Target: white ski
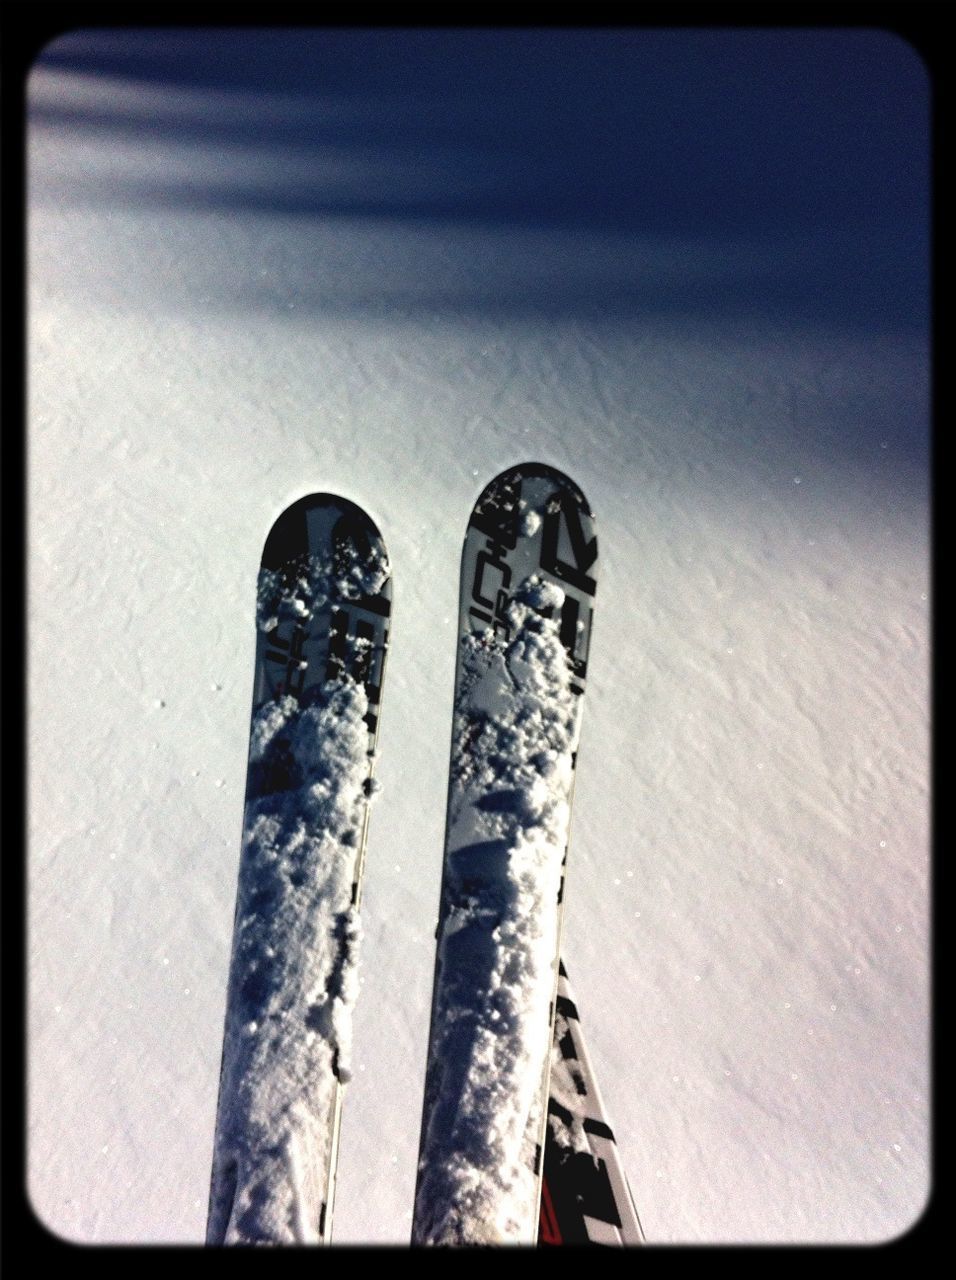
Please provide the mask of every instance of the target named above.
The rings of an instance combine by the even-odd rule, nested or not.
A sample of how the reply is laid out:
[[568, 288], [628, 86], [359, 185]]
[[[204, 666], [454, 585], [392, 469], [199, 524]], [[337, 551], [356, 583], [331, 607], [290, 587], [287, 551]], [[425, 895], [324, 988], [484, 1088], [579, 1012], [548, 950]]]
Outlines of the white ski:
[[326, 1243], [330, 1237], [342, 1092], [349, 1075], [351, 1012], [357, 989], [358, 916], [373, 762], [388, 635], [391, 589], [388, 563], [381, 535], [363, 511], [344, 499], [322, 493], [301, 499], [279, 517], [266, 541], [258, 583], [256, 664], [246, 796], [207, 1230], [207, 1245]]
[[501, 474], [484, 490], [471, 516], [463, 550], [458, 652], [445, 848], [428, 1061], [412, 1237], [413, 1244], [534, 1243], [537, 1238], [565, 861], [596, 580], [597, 544], [586, 499], [567, 477], [543, 464], [525, 464]]

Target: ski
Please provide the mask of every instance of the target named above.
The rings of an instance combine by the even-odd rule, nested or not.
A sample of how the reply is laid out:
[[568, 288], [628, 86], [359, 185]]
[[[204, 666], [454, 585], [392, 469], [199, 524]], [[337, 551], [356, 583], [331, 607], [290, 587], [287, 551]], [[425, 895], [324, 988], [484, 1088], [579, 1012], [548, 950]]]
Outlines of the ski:
[[258, 578], [255, 671], [242, 838], [206, 1236], [208, 1245], [326, 1243], [330, 1238], [342, 1093], [349, 1076], [351, 1012], [356, 993], [361, 885], [390, 613], [391, 579], [385, 547], [378, 529], [358, 506], [336, 495], [316, 494], [298, 500], [278, 517], [266, 540]]
[[592, 516], [583, 494], [568, 478], [549, 466], [531, 462], [503, 472], [484, 489], [469, 519], [462, 556], [458, 644], [446, 830], [429, 1043], [412, 1234], [412, 1244], [533, 1244], [537, 1240], [566, 853], [596, 584], [597, 546]]
[[540, 1246], [577, 1245], [639, 1245], [645, 1238], [581, 1031], [578, 1011], [563, 962], [559, 967], [548, 1106], [548, 1126], [545, 1144], [539, 1238]]

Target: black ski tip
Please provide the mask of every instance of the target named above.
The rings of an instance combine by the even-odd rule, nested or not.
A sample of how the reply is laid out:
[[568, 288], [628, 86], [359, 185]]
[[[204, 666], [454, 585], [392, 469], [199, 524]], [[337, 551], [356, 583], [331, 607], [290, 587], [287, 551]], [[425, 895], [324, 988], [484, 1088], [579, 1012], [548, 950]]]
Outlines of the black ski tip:
[[535, 461], [529, 461], [508, 468], [500, 473], [486, 485], [476, 504], [476, 508], [480, 508], [486, 502], [517, 488], [522, 479], [543, 478], [553, 482], [557, 489], [563, 490], [571, 496], [584, 514], [593, 519], [593, 513], [580, 487], [563, 472], [547, 463]]
[[296, 560], [308, 546], [308, 516], [321, 508], [335, 513], [338, 519], [344, 519], [368, 544], [378, 544], [384, 552], [384, 540], [376, 524], [360, 506], [346, 498], [330, 493], [314, 493], [302, 497], [283, 510], [273, 523], [265, 542], [261, 563], [263, 569], [278, 570]]

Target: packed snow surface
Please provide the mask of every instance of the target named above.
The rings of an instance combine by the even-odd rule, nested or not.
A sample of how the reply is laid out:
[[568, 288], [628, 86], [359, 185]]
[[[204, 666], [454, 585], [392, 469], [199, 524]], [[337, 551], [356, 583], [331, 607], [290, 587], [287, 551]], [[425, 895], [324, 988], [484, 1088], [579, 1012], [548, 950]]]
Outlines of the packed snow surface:
[[407, 1245], [413, 1210], [443, 853], [462, 530], [482, 485], [529, 456], [563, 470], [587, 495], [600, 527], [601, 563], [562, 941], [595, 1070], [650, 1243], [880, 1243], [917, 1222], [930, 1194], [930, 640], [929, 77], [916, 52], [878, 29], [392, 30], [76, 30], [42, 52], [27, 87], [28, 459], [27, 1191], [38, 1218], [54, 1234], [82, 1244], [199, 1244], [206, 1228], [249, 741], [256, 572], [269, 526], [298, 496], [340, 492], [370, 512], [388, 543], [396, 593], [363, 894], [362, 990], [353, 1013], [352, 1076], [343, 1110], [333, 1241]]

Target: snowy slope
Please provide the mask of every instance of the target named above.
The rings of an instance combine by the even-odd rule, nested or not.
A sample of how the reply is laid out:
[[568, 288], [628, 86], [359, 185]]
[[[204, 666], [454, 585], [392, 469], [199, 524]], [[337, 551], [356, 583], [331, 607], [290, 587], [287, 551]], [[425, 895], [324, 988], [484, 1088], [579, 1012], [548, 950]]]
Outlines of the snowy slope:
[[[563, 946], [594, 1063], [649, 1242], [883, 1240], [908, 1228], [928, 1193], [928, 350], [925, 317], [926, 80], [912, 51], [880, 33], [829, 33], [786, 45], [732, 33], [594, 33], [590, 43], [532, 41], [537, 76], [526, 76], [528, 47], [355, 34], [296, 34], [100, 32], [67, 37], [49, 50], [29, 82], [29, 1195], [42, 1222], [72, 1241], [201, 1243], [204, 1235], [240, 837], [254, 651], [256, 568], [269, 524], [294, 498], [321, 488], [362, 503], [389, 543], [395, 599], [364, 891], [361, 980], [343, 1119], [335, 1228], [338, 1241], [407, 1242], [415, 1179], [445, 813], [460, 545], [476, 493], [502, 468], [533, 457], [567, 471], [583, 488], [597, 516], [603, 568], [576, 785]], [[738, 93], [740, 67], [760, 68]], [[850, 58], [855, 81], [833, 75]]]

